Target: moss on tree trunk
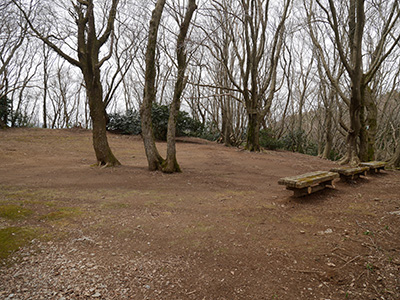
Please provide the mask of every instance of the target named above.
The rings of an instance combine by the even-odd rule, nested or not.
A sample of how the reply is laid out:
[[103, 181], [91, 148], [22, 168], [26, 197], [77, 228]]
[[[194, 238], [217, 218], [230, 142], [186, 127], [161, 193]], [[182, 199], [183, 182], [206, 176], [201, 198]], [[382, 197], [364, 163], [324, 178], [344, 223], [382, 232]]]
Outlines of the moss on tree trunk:
[[246, 146], [245, 148], [250, 151], [260, 151], [259, 136], [259, 129], [260, 125], [258, 115], [257, 113], [253, 113], [248, 115], [248, 122], [247, 133]]

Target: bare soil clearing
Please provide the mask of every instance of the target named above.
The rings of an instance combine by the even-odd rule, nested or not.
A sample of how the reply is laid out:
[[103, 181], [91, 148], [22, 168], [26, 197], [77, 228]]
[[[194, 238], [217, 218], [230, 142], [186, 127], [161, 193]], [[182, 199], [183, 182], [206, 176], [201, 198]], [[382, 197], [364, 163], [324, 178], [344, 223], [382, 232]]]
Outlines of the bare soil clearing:
[[[177, 146], [178, 158], [184, 173], [170, 175], [148, 171], [142, 142], [140, 137], [109, 135], [110, 145], [123, 166], [116, 168], [89, 167], [95, 162], [91, 141], [91, 132], [82, 130], [11, 129], [0, 131], [0, 239], [4, 257], [0, 259], [0, 299], [319, 299], [400, 299], [400, 172], [387, 171], [348, 183], [337, 181], [335, 190], [327, 189], [303, 198], [293, 198], [292, 192], [277, 184], [280, 178], [337, 167], [336, 163], [300, 154], [280, 151], [252, 153], [197, 139], [185, 138]], [[159, 144], [162, 153], [166, 144]], [[14, 247], [20, 250], [9, 253]]]

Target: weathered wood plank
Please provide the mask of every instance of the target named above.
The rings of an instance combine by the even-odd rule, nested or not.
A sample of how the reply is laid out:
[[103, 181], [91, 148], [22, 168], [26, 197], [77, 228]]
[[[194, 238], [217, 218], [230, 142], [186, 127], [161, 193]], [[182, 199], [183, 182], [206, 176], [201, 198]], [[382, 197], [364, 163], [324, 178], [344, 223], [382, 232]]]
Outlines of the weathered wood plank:
[[295, 176], [291, 177], [287, 177], [283, 178], [278, 181], [278, 184], [283, 185], [285, 185], [289, 188], [301, 189], [304, 188], [317, 185], [324, 182], [331, 181], [339, 177], [339, 174], [334, 172], [320, 171], [315, 171], [317, 172], [313, 172]]
[[347, 180], [352, 179], [358, 178], [361, 174], [362, 175], [366, 176], [369, 169], [370, 168], [366, 166], [362, 167], [358, 167], [344, 166], [343, 167], [339, 167], [331, 169], [330, 171], [332, 172], [336, 172], [340, 174], [341, 179]]
[[387, 165], [387, 162], [377, 161], [372, 161], [368, 162], [364, 162], [360, 163], [360, 165], [365, 167], [369, 167], [371, 172], [379, 172], [380, 170], [384, 170], [386, 165]]

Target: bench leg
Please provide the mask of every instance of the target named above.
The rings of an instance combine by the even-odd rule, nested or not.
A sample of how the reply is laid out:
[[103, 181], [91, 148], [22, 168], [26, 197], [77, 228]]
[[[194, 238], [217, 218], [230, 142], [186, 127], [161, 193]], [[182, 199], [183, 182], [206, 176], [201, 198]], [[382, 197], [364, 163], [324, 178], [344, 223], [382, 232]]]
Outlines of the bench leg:
[[296, 197], [301, 197], [311, 194], [313, 192], [313, 188], [311, 187], [306, 187], [308, 188], [296, 189], [290, 189], [293, 190], [295, 198]]
[[332, 181], [327, 181], [329, 182], [320, 183], [319, 185], [313, 186], [308, 187], [300, 189], [292, 188], [288, 188], [289, 190], [293, 190], [295, 198], [296, 197], [302, 197], [310, 194], [321, 190], [325, 188], [327, 186], [331, 186], [329, 187], [335, 188]]
[[324, 187], [328, 186], [334, 189], [335, 187], [334, 183], [333, 185], [333, 180], [329, 180], [331, 181], [327, 181], [319, 184], [322, 185]]
[[384, 167], [376, 167], [378, 168], [374, 168], [372, 169], [371, 167], [370, 172], [372, 173], [376, 173], [374, 174], [380, 173], [380, 170], [384, 170], [386, 168]]
[[367, 171], [364, 171], [364, 172], [351, 175], [347, 176], [342, 174], [340, 174], [340, 177], [341, 181], [346, 182], [351, 182], [355, 180], [360, 178], [360, 176], [367, 176]]

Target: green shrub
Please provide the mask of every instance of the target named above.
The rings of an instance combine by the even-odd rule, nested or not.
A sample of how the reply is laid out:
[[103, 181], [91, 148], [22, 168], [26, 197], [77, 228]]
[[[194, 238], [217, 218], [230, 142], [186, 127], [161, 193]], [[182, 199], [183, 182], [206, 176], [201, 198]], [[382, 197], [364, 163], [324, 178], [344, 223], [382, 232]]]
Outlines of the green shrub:
[[342, 155], [333, 149], [334, 150], [331, 150], [328, 156], [328, 159], [334, 161], [335, 161], [339, 160], [342, 156]]
[[192, 118], [188, 113], [184, 111], [180, 111], [178, 115], [177, 126], [177, 135], [180, 136], [189, 136], [202, 137], [205, 131], [205, 128], [203, 124], [199, 121]]
[[[136, 135], [141, 134], [141, 125], [140, 112], [136, 111], [128, 111], [124, 114], [109, 114], [109, 121], [107, 125], [107, 130], [121, 134], [129, 134]], [[169, 107], [166, 105], [162, 105], [154, 104], [152, 107], [152, 119], [154, 135], [156, 140], [166, 141], [167, 137], [169, 113]], [[192, 136], [201, 137], [204, 132], [204, 127], [202, 123], [194, 119], [186, 112], [180, 110], [178, 117], [176, 131], [177, 136]]]
[[260, 146], [262, 146], [262, 147], [270, 150], [274, 150], [282, 148], [284, 146], [282, 141], [275, 138], [271, 130], [269, 129], [265, 130], [261, 130], [260, 133]]
[[0, 128], [2, 127], [6, 127], [8, 123], [11, 112], [11, 100], [6, 97], [8, 96], [4, 96], [0, 97]]
[[27, 127], [32, 127], [36, 126], [29, 120], [31, 119], [28, 115], [27, 113], [16, 112], [12, 111], [11, 113], [12, 127], [20, 127], [18, 128]]
[[152, 120], [154, 136], [156, 140], [164, 141], [167, 140], [167, 130], [169, 115], [169, 107], [165, 105], [163, 105], [153, 104], [152, 109]]
[[283, 144], [285, 149], [290, 151], [297, 152], [305, 154], [314, 155], [314, 156], [318, 155], [318, 146], [312, 141], [308, 140], [304, 130], [297, 130], [293, 132], [290, 132], [282, 138]]
[[290, 151], [304, 153], [303, 149], [305, 136], [305, 132], [302, 130], [295, 130], [297, 131], [290, 132], [284, 136], [282, 140], [283, 140], [284, 147], [285, 149]]
[[141, 133], [141, 125], [140, 116], [139, 112], [130, 110], [123, 114], [109, 114], [109, 120], [107, 126], [107, 130], [115, 133], [124, 134], [128, 134], [137, 135]]

